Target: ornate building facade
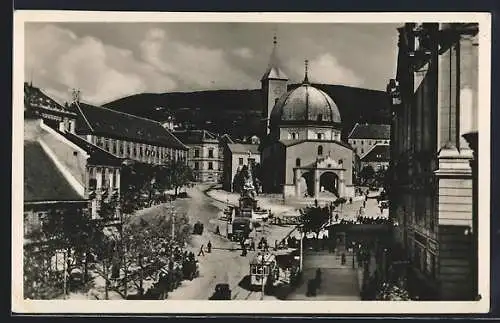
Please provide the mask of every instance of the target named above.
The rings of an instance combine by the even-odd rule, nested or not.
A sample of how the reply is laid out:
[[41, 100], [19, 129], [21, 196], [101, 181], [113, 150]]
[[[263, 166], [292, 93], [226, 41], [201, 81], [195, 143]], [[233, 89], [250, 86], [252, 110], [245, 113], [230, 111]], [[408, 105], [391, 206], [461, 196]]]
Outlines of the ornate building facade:
[[471, 131], [473, 124], [477, 123], [478, 55], [478, 24], [407, 24], [400, 29], [397, 77], [388, 84], [388, 92], [392, 95], [393, 121], [391, 129], [391, 169], [392, 185], [389, 192], [391, 201], [390, 214], [397, 224], [395, 238], [406, 252], [410, 263], [407, 274], [410, 282], [410, 288], [424, 299], [455, 300], [470, 300], [476, 298], [477, 288], [477, 227], [474, 221], [472, 209], [473, 201], [471, 161], [473, 154], [470, 146], [462, 136]]
[[307, 60], [304, 80], [300, 86], [288, 92], [287, 87], [288, 80], [283, 72], [277, 56], [277, 43], [275, 38], [270, 63], [261, 81], [264, 100], [263, 123], [266, 135], [261, 144], [261, 153], [263, 176], [263, 190], [267, 192], [281, 193], [285, 196], [301, 197], [308, 196], [318, 198], [321, 191], [328, 191], [337, 196], [350, 196], [354, 194], [352, 183], [353, 162], [354, 154], [352, 148], [341, 139], [341, 118], [338, 107], [328, 94], [310, 84], [308, 79]]
[[221, 144], [220, 146], [219, 138], [217, 135], [206, 130], [179, 130], [172, 133], [182, 142], [189, 147], [188, 158], [188, 164], [193, 171], [195, 180], [200, 182], [209, 183], [218, 183], [222, 180], [223, 160], [223, 149]]

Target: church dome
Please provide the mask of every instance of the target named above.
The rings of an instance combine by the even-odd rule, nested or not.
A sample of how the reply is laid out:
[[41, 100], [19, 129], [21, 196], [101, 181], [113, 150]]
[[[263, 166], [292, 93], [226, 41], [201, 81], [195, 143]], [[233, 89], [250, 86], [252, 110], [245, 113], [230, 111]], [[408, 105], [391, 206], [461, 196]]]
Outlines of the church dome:
[[271, 113], [270, 120], [270, 126], [276, 126], [289, 124], [320, 125], [337, 125], [341, 123], [341, 117], [337, 106], [328, 94], [317, 88], [309, 84], [306, 77], [302, 85], [288, 92], [278, 99]]

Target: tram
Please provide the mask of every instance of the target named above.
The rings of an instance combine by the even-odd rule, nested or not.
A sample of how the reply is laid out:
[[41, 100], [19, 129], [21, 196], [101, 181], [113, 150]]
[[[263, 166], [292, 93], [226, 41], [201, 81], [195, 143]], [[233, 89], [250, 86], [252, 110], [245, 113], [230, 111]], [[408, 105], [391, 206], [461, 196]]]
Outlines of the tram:
[[275, 255], [269, 253], [261, 254], [259, 253], [254, 257], [250, 263], [250, 284], [254, 287], [266, 285], [268, 278], [272, 279], [271, 284], [278, 279], [279, 269], [277, 265]]

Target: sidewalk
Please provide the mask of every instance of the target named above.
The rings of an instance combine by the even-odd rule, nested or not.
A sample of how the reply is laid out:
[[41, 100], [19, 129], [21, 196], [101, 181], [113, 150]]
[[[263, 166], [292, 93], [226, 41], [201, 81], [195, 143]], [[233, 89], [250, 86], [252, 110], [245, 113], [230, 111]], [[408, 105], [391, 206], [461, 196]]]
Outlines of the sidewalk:
[[[326, 300], [333, 301], [331, 300], [339, 301], [343, 300], [350, 301], [356, 301], [361, 299], [360, 295], [361, 289], [358, 270], [352, 268], [352, 256], [348, 256], [345, 266], [341, 264], [341, 257], [335, 253], [321, 252], [307, 252], [304, 256], [304, 264], [303, 277], [299, 286], [286, 297], [287, 300], [310, 300], [321, 301]], [[306, 296], [308, 281], [314, 278], [319, 267], [321, 271], [322, 282], [316, 296], [310, 297]]]

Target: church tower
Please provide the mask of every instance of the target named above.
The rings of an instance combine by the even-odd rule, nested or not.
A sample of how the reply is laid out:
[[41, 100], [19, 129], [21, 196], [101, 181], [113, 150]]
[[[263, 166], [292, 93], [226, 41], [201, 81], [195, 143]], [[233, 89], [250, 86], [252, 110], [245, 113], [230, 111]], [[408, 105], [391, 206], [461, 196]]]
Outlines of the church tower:
[[277, 51], [277, 38], [275, 34], [273, 38], [273, 49], [271, 55], [269, 64], [266, 71], [261, 79], [261, 89], [263, 97], [262, 123], [263, 133], [263, 137], [269, 133], [269, 121], [271, 112], [276, 102], [281, 96], [287, 92], [287, 85], [288, 79], [281, 67], [280, 64]]

